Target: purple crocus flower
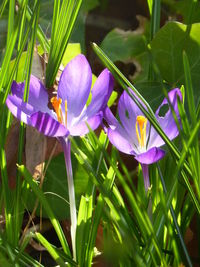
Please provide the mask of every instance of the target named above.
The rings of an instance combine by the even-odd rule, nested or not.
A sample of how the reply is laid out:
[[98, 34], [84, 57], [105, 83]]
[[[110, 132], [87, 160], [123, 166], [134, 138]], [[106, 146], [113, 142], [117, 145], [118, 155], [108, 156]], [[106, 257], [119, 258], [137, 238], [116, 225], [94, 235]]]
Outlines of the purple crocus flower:
[[[120, 122], [116, 119], [109, 108], [105, 108], [104, 116], [109, 126], [106, 130], [108, 137], [110, 141], [118, 150], [127, 154], [133, 155], [137, 161], [141, 164], [143, 172], [145, 188], [146, 192], [150, 186], [149, 182], [148, 165], [154, 163], [158, 161], [164, 157], [165, 153], [160, 147], [164, 145], [164, 142], [153, 127], [150, 124], [147, 119], [141, 111], [128, 94], [124, 91], [119, 100], [118, 107], [118, 111]], [[178, 129], [170, 108], [169, 108], [164, 117], [158, 115], [162, 106], [168, 105], [168, 101], [165, 97], [163, 101], [157, 110], [155, 116], [158, 122], [163, 130], [170, 140], [174, 139], [179, 133]], [[178, 109], [177, 96], [182, 100], [182, 95], [180, 90], [177, 88], [172, 90], [168, 93], [168, 97], [171, 104], [177, 116], [178, 120], [180, 120]], [[136, 97], [130, 89], [129, 91]]]
[[53, 108], [49, 108], [49, 100], [47, 91], [43, 84], [35, 77], [31, 75], [30, 83], [28, 103], [23, 102], [24, 87], [25, 83], [20, 83], [18, 84], [14, 81], [11, 88], [12, 94], [8, 96], [6, 103], [13, 115], [23, 122], [36, 128], [45, 135], [55, 137], [65, 137], [69, 135], [76, 136], [82, 136], [89, 132], [87, 124], [94, 130], [98, 127], [102, 119], [102, 110], [106, 107], [107, 101], [113, 89], [113, 79], [109, 71], [106, 69], [99, 75], [92, 89], [92, 99], [90, 104], [86, 108], [86, 103], [88, 99], [92, 82], [92, 72], [89, 64], [84, 55], [77, 55], [66, 67], [62, 73], [58, 87], [57, 96], [51, 98], [51, 101]]
[[60, 81], [58, 87], [57, 96], [52, 97], [49, 102], [48, 94], [46, 89], [39, 79], [31, 75], [30, 81], [28, 103], [23, 102], [24, 89], [25, 83], [19, 83], [13, 82], [11, 90], [13, 95], [8, 95], [6, 103], [13, 115], [23, 122], [34, 127], [39, 131], [45, 135], [58, 138], [62, 145], [64, 153], [67, 173], [70, 208], [72, 245], [75, 260], [76, 258], [76, 254], [75, 237], [77, 221], [76, 212], [75, 198], [71, 160], [71, 144], [69, 139], [69, 135], [74, 136], [82, 136], [89, 133], [88, 124], [93, 131], [100, 125], [103, 117], [103, 111], [106, 107], [109, 98], [113, 88], [113, 78], [110, 72], [106, 68], [98, 77], [92, 89], [92, 100], [88, 106], [85, 106], [89, 96], [92, 83], [92, 72], [89, 64], [84, 55], [78, 55], [66, 66], [60, 78]]

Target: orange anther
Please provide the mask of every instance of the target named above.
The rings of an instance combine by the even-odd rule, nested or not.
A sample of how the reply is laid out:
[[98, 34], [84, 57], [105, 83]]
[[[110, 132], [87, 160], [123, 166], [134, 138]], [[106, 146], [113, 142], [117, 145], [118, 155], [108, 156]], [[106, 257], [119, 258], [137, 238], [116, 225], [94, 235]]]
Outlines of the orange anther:
[[[136, 129], [136, 133], [138, 140], [138, 142], [141, 148], [144, 148], [146, 144], [146, 130], [147, 120], [144, 116], [140, 115], [138, 117], [137, 115], [136, 122], [136, 126], [135, 124]], [[138, 128], [138, 124], [139, 126], [139, 131]]]
[[60, 97], [59, 99], [55, 96], [56, 97], [52, 97], [50, 101], [51, 101], [53, 107], [55, 112], [56, 112], [57, 117], [59, 122], [62, 123], [63, 123], [62, 113], [61, 106], [62, 100]]

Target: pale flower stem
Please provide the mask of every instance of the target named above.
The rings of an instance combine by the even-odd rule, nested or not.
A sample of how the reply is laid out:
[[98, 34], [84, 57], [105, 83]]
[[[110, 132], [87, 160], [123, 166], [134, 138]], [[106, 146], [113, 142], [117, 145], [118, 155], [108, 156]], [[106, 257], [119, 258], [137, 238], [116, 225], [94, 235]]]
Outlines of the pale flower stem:
[[143, 174], [144, 180], [144, 184], [146, 195], [147, 193], [149, 188], [150, 188], [149, 173], [149, 169], [147, 164], [141, 164]]
[[76, 234], [77, 220], [76, 207], [75, 198], [75, 194], [74, 185], [72, 168], [71, 161], [71, 143], [69, 139], [60, 139], [63, 148], [64, 154], [66, 167], [68, 183], [68, 188], [69, 198], [70, 208], [71, 228], [71, 235], [72, 243], [73, 257], [75, 261], [76, 259]]
[[[147, 196], [149, 188], [150, 188], [149, 173], [149, 169], [147, 164], [141, 164], [144, 180], [144, 184], [146, 196]], [[150, 195], [148, 205], [147, 212], [151, 221], [152, 221], [152, 199]]]

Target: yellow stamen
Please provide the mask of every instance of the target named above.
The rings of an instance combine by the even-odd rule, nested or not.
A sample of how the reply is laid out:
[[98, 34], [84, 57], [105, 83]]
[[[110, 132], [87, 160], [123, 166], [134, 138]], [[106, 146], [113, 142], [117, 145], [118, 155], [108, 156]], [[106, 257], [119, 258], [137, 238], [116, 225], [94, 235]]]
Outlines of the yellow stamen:
[[67, 104], [67, 100], [65, 100], [65, 125], [67, 128], [67, 109], [68, 111]]
[[60, 123], [63, 123], [63, 119], [61, 107], [62, 99], [59, 98], [58, 100], [57, 97], [52, 97], [50, 101], [51, 101], [53, 107], [55, 112], [56, 112], [57, 118]]
[[[147, 120], [144, 116], [140, 115], [141, 116], [137, 116], [136, 121], [136, 126], [135, 124], [137, 139], [138, 137], [138, 142], [141, 148], [144, 148], [146, 144], [146, 130]], [[138, 128], [138, 124], [139, 126], [139, 131]]]

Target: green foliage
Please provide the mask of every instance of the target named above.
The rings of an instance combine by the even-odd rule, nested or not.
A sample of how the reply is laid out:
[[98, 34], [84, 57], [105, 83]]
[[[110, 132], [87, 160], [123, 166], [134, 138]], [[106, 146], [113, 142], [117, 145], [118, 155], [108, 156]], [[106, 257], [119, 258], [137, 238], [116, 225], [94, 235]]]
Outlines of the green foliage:
[[[50, 205], [55, 217], [60, 220], [64, 219], [69, 218], [69, 211], [68, 190], [66, 170], [63, 154], [61, 154], [56, 157], [52, 159], [46, 171], [44, 182], [42, 188], [47, 200]], [[74, 157], [72, 159], [73, 171], [77, 204], [78, 205], [80, 197], [86, 190], [88, 182], [88, 176], [80, 164], [78, 164]], [[34, 193], [30, 191], [28, 197], [29, 201], [27, 203], [27, 207], [29, 210], [33, 210], [36, 200]], [[49, 217], [44, 208], [43, 213], [43, 217]], [[40, 213], [40, 206], [37, 210], [38, 217]]]
[[191, 77], [194, 88], [195, 98], [199, 97], [198, 96], [199, 77], [197, 74], [199, 71], [199, 51], [200, 43], [198, 37], [200, 33], [200, 24], [198, 23], [191, 25], [191, 27], [177, 22], [168, 22], [156, 35], [151, 44], [151, 50], [155, 61], [159, 69], [163, 79], [167, 82], [172, 86], [177, 85], [181, 85], [185, 83], [185, 79], [184, 74], [182, 56], [184, 50], [187, 54], [190, 65], [191, 71]]
[[112, 31], [108, 33], [101, 44], [101, 48], [108, 54], [112, 61], [127, 61], [144, 52], [146, 48], [146, 43], [145, 36], [140, 33], [141, 32], [131, 31], [124, 31], [120, 29], [113, 29]]
[[[58, 71], [85, 48], [85, 24], [87, 13], [99, 5], [106, 6], [106, 1], [78, 0], [58, 1], [60, 0], [29, 1], [17, 0], [19, 9], [15, 10], [15, 0], [3, 0], [0, 6], [0, 52], [2, 56], [0, 74], [0, 144], [1, 194], [0, 205], [5, 223], [0, 230], [0, 266], [44, 266], [24, 251], [33, 237], [44, 247], [59, 266], [73, 266], [88, 267], [98, 260], [100, 252], [104, 263], [114, 266], [178, 266], [182, 263], [186, 266], [192, 266], [195, 261], [188, 251], [184, 239], [194, 217], [199, 221], [200, 211], [200, 172], [199, 157], [200, 104], [196, 105], [199, 95], [199, 57], [200, 45], [199, 38], [200, 30], [199, 21], [199, 2], [186, 0], [180, 1], [169, 0], [161, 1], [148, 1], [150, 21], [145, 20], [136, 31], [126, 31], [116, 28], [107, 34], [100, 47], [93, 43], [93, 48], [102, 62], [112, 73], [124, 90], [130, 87], [141, 101], [132, 96], [133, 101], [138, 105], [149, 121], [166, 143], [167, 154], [165, 158], [150, 167], [151, 189], [145, 194], [142, 170], [136, 167], [132, 155], [126, 158], [115, 149], [110, 147], [106, 133], [102, 131], [95, 133], [90, 131], [88, 135], [80, 138], [72, 138], [72, 161], [78, 219], [76, 234], [76, 258], [72, 259], [70, 247], [59, 220], [70, 220], [66, 167], [62, 153], [51, 160], [45, 172], [43, 186], [40, 188], [40, 181], [35, 181], [22, 162], [24, 142], [24, 125], [21, 126], [18, 154], [18, 170], [16, 188], [13, 192], [9, 187], [9, 175], [5, 147], [7, 135], [12, 119], [10, 114], [4, 105], [13, 80], [25, 81], [25, 102], [28, 96], [30, 74], [33, 72], [32, 65], [35, 44], [39, 41], [38, 51], [41, 56], [46, 51], [49, 57], [46, 73], [46, 79], [48, 87], [53, 84]], [[180, 136], [173, 143], [164, 133], [154, 116], [154, 112], [169, 88], [182, 85], [185, 96], [184, 103], [178, 102], [181, 124]], [[33, 211], [35, 204], [39, 204], [35, 214], [40, 215], [40, 207], [42, 207], [42, 216], [49, 219], [60, 242], [61, 248], [50, 243], [38, 226], [29, 228], [20, 238], [25, 208]], [[160, 9], [167, 6], [174, 16], [181, 14], [185, 24], [178, 22], [169, 22], [160, 29]], [[136, 72], [132, 77], [125, 77], [112, 61], [132, 62], [136, 67]], [[117, 101], [118, 93], [114, 91], [109, 100], [108, 105], [114, 108]], [[101, 247], [95, 241], [100, 237]], [[127, 159], [131, 161], [130, 166], [126, 165]], [[164, 2], [166, 6], [160, 6], [160, 2]], [[97, 78], [93, 74], [93, 84]], [[77, 43], [68, 43], [70, 39]], [[20, 177], [24, 177], [23, 183]], [[130, 82], [129, 78], [135, 83]]]

